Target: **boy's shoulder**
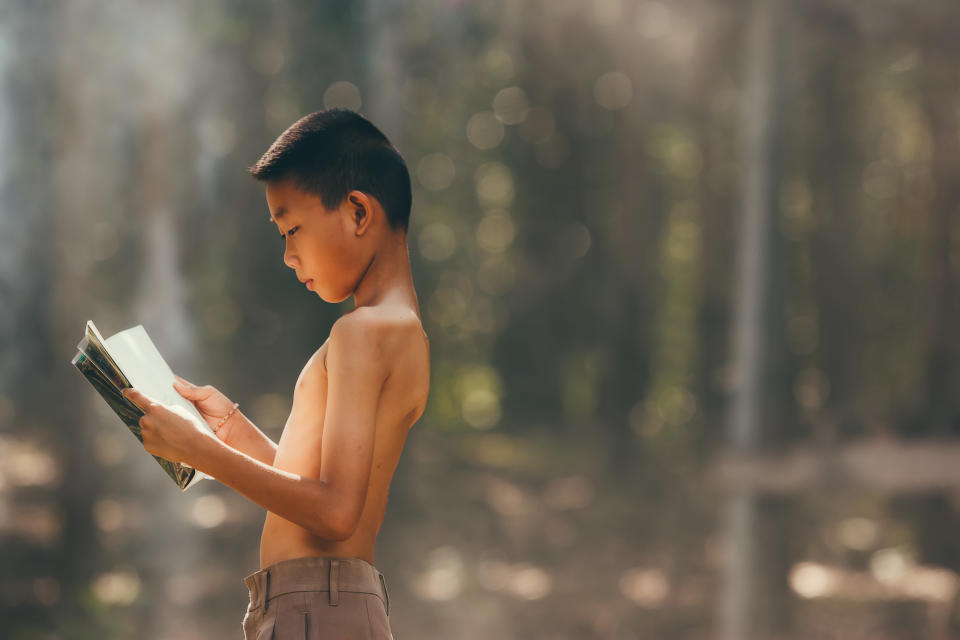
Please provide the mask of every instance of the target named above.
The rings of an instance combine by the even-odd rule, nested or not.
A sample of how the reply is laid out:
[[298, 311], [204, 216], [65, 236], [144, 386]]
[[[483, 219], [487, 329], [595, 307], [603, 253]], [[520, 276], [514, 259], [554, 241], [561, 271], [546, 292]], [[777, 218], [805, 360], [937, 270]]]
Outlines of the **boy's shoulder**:
[[397, 305], [385, 305], [380, 305], [359, 307], [344, 314], [336, 320], [330, 332], [331, 339], [336, 335], [342, 336], [351, 335], [357, 337], [364, 337], [368, 340], [375, 341], [394, 338], [406, 338], [412, 335], [422, 334], [426, 338], [420, 319], [410, 308]]
[[[425, 409], [430, 387], [430, 344], [419, 317], [414, 309], [400, 305], [379, 305], [354, 308], [337, 319], [330, 331], [329, 343], [340, 345], [332, 349], [342, 354], [341, 367], [348, 361], [355, 374], [361, 370], [366, 377], [384, 376], [380, 380], [393, 379], [392, 405], [404, 415], [417, 420]], [[400, 370], [404, 375], [392, 376]], [[326, 356], [323, 368], [327, 369]]]

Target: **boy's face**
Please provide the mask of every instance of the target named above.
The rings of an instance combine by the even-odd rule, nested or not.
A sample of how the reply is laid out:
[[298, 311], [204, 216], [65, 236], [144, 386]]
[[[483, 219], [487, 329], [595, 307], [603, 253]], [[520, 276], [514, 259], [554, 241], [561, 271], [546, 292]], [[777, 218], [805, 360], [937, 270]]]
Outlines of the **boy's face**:
[[269, 181], [266, 186], [266, 197], [271, 216], [270, 220], [276, 224], [281, 234], [285, 236], [284, 263], [296, 272], [298, 279], [327, 302], [339, 302], [350, 296], [356, 287], [365, 267], [363, 233], [359, 233], [355, 215], [356, 207], [350, 201], [349, 195], [335, 210], [326, 209], [319, 197], [299, 189], [292, 180]]

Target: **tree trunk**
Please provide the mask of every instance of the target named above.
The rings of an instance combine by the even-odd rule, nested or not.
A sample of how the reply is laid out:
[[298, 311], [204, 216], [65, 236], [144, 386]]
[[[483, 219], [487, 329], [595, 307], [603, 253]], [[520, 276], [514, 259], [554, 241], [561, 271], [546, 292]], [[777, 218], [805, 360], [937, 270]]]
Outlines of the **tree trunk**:
[[57, 390], [55, 407], [50, 408], [52, 421], [61, 427], [59, 442], [64, 478], [59, 498], [63, 521], [59, 551], [59, 573], [62, 578], [63, 605], [59, 610], [68, 623], [85, 615], [84, 599], [99, 560], [100, 548], [92, 514], [98, 483], [98, 472], [92, 446], [94, 436], [92, 402], [96, 401], [85, 384], [78, 381], [69, 361], [90, 313], [86, 295], [91, 289], [92, 253], [81, 248], [91, 246], [90, 213], [101, 209], [102, 195], [97, 186], [96, 166], [90, 159], [96, 155], [93, 148], [95, 103], [96, 99], [93, 86], [81, 80], [87, 67], [80, 43], [91, 35], [83, 31], [90, 9], [86, 2], [63, 2], [56, 17], [59, 48], [55, 82], [61, 126], [55, 153], [54, 182], [57, 194], [55, 249], [49, 255], [55, 262], [52, 296], [52, 323], [49, 341], [55, 345], [52, 351], [63, 359], [63, 365], [52, 372], [48, 388]]
[[928, 261], [930, 296], [928, 323], [924, 412], [925, 432], [943, 435], [960, 433], [960, 402], [958, 398], [960, 347], [958, 328], [958, 299], [956, 254], [950, 254], [957, 244], [957, 224], [960, 213], [960, 145], [957, 101], [958, 83], [956, 69], [956, 57], [935, 51], [925, 56], [920, 70], [921, 93], [930, 131], [932, 147], [932, 172], [935, 185], [935, 193], [930, 212], [929, 230], [930, 246]]
[[[737, 377], [729, 413], [730, 442], [733, 450], [747, 452], [756, 449], [760, 444], [765, 395], [770, 388], [766, 380], [767, 342], [770, 334], [769, 293], [770, 252], [778, 202], [776, 145], [778, 133], [779, 89], [782, 6], [780, 2], [759, 0], [753, 5], [749, 19], [745, 49], [747, 65], [745, 79], [743, 167], [743, 208], [736, 287], [736, 305], [733, 326], [733, 358]], [[733, 493], [726, 509], [728, 553], [721, 617], [721, 636], [730, 640], [743, 640], [756, 637], [774, 624], [769, 615], [779, 593], [761, 591], [772, 582], [765, 579], [778, 565], [763, 565], [779, 541], [763, 537], [763, 512], [754, 493], [747, 488]]]

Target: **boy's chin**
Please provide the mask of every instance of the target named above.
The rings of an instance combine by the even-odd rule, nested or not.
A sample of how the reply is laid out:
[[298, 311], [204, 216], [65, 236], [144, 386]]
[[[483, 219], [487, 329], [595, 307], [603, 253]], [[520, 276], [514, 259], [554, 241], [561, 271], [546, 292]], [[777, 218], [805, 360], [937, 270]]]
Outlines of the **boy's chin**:
[[331, 294], [327, 292], [323, 292], [314, 290], [314, 293], [319, 296], [322, 300], [328, 303], [335, 304], [342, 302], [350, 297], [351, 293], [341, 294]]

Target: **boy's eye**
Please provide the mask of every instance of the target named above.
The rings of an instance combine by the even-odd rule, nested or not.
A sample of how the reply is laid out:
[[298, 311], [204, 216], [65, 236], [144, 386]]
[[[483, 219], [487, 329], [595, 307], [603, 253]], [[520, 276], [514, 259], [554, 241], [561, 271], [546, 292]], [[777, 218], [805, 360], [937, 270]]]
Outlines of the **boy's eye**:
[[299, 226], [297, 226], [288, 231], [286, 234], [281, 234], [281, 237], [284, 241], [288, 235], [291, 236], [295, 233], [295, 231], [299, 229]]

